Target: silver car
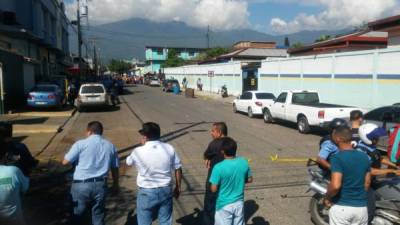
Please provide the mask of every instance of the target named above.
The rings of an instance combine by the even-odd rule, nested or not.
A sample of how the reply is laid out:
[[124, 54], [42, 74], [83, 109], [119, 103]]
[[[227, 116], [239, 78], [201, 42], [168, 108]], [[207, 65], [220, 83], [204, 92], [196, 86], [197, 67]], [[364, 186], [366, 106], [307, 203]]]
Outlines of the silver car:
[[[400, 123], [400, 105], [394, 104], [396, 105], [380, 107], [370, 111], [364, 115], [364, 123], [371, 123], [375, 124], [379, 126], [383, 126], [384, 121], [386, 121], [386, 128], [387, 130], [391, 129], [395, 125]], [[383, 151], [387, 151], [388, 141], [388, 137], [386, 136], [381, 138], [378, 144], [378, 148]]]
[[90, 107], [108, 107], [109, 105], [109, 96], [107, 93], [106, 89], [103, 84], [97, 83], [90, 83], [86, 84], [83, 84], [80, 88], [77, 99], [76, 98], [75, 104], [77, 108], [78, 111], [81, 112], [83, 108]]

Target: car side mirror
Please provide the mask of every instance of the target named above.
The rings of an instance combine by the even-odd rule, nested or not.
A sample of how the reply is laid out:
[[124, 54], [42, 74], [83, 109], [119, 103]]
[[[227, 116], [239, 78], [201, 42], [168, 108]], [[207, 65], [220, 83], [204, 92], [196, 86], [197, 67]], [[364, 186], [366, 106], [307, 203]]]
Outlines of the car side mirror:
[[241, 95], [240, 95], [236, 97], [238, 98], [236, 99], [241, 99]]

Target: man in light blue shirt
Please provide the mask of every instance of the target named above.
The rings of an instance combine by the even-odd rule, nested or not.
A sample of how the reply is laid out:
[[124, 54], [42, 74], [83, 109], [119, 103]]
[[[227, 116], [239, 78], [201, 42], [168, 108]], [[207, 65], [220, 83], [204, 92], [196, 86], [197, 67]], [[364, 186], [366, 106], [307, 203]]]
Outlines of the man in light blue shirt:
[[119, 174], [118, 170], [119, 164], [118, 154], [113, 144], [108, 141], [101, 136], [103, 132], [103, 127], [101, 123], [97, 121], [93, 121], [88, 124], [86, 132], [87, 138], [76, 142], [71, 148], [69, 152], [65, 155], [63, 163], [64, 165], [71, 164], [75, 166], [75, 171], [73, 175], [73, 180], [71, 188], [71, 193], [74, 207], [73, 212], [73, 224], [81, 224], [81, 219], [89, 204], [91, 203], [92, 221], [92, 225], [104, 225], [105, 211], [105, 205], [106, 188], [107, 184], [106, 179], [111, 168], [113, 180], [113, 187], [114, 191], [119, 191]]

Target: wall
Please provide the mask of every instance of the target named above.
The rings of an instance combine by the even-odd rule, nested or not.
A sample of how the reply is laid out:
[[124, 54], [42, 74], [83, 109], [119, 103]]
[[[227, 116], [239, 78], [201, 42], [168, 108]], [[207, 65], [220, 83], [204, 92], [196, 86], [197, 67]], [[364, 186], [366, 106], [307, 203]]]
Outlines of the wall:
[[291, 90], [296, 89], [307, 90], [315, 90], [320, 93], [321, 101], [332, 103], [357, 106], [368, 109], [384, 105], [389, 105], [400, 101], [399, 95], [400, 85], [400, 47], [394, 47], [386, 49], [374, 50], [345, 53], [321, 55], [308, 57], [297, 57], [282, 59], [270, 59], [262, 62], [262, 66], [259, 70], [259, 90], [269, 91], [277, 94], [284, 90]]
[[[238, 95], [242, 93], [242, 77], [241, 62], [229, 62], [227, 63], [214, 64], [200, 65], [193, 65], [174, 68], [165, 68], [164, 71], [166, 78], [173, 78], [177, 79], [181, 84], [184, 77], [186, 77], [188, 82], [188, 87], [192, 88], [196, 88], [196, 81], [200, 78], [203, 84], [203, 90], [207, 91], [218, 92], [222, 85], [226, 85], [230, 94]], [[208, 71], [214, 71], [214, 77], [212, 78], [208, 77]]]

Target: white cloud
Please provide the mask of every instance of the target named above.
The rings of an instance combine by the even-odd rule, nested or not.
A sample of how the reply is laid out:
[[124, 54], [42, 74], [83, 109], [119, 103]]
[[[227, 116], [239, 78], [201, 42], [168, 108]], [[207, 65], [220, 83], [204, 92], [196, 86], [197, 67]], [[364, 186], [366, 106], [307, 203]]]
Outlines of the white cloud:
[[357, 26], [384, 16], [389, 16], [395, 14], [398, 10], [400, 6], [400, 0], [302, 0], [301, 3], [308, 4], [318, 4], [326, 9], [320, 13], [315, 15], [313, 14], [300, 14], [290, 21], [286, 21], [280, 18], [274, 18], [270, 20], [270, 25], [275, 32], [280, 33], [291, 33], [303, 30], [337, 29]]
[[[226, 29], [241, 28], [249, 26], [248, 2], [244, 0], [93, 0], [89, 2], [89, 18], [91, 22], [97, 24], [108, 23], [135, 17], [147, 19], [158, 22], [169, 21], [182, 21], [192, 26], [201, 27], [205, 27], [209, 25], [214, 29], [222, 30]], [[76, 4], [67, 4], [67, 13], [72, 19], [76, 14]]]

